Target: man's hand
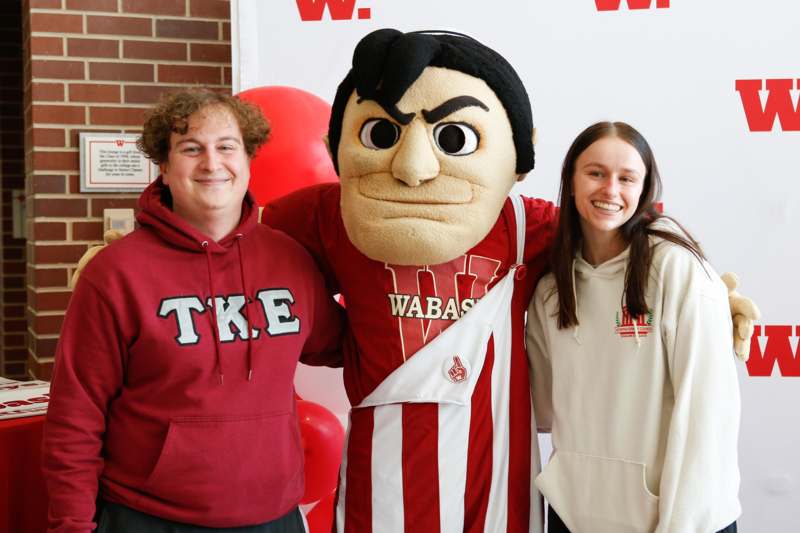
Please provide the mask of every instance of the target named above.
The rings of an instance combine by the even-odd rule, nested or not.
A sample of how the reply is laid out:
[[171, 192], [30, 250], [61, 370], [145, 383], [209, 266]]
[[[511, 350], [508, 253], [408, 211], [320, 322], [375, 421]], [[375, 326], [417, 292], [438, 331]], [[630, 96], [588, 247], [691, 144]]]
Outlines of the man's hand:
[[761, 314], [755, 303], [750, 299], [742, 295], [736, 290], [739, 284], [739, 279], [737, 275], [728, 271], [720, 277], [728, 288], [729, 304], [733, 322], [734, 329], [733, 333], [734, 349], [737, 357], [743, 361], [747, 361], [749, 357], [751, 337], [753, 333], [753, 325], [755, 321], [760, 319]]
[[116, 230], [107, 230], [104, 234], [104, 244], [94, 246], [88, 249], [80, 259], [74, 272], [69, 285], [74, 288], [82, 271], [92, 258], [107, 245], [116, 240], [124, 236], [124, 234]]

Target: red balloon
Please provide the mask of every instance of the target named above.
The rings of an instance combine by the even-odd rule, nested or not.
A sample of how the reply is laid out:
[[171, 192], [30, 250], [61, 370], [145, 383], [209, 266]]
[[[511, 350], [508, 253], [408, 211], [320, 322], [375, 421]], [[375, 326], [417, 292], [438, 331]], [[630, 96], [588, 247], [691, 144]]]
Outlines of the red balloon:
[[308, 527], [310, 533], [331, 533], [333, 525], [335, 490], [323, 498], [310, 510], [306, 516]]
[[307, 504], [318, 500], [336, 489], [344, 439], [344, 429], [336, 416], [326, 408], [316, 403], [303, 400], [297, 400], [297, 412], [305, 460], [305, 492], [300, 503]]
[[270, 134], [267, 141], [256, 154], [251, 163], [250, 189], [254, 194], [259, 205], [264, 205], [271, 200], [303, 187], [326, 182], [337, 182], [338, 178], [335, 172], [323, 138], [327, 134], [331, 108], [327, 102], [308, 92], [293, 87], [271, 86], [250, 89], [239, 93], [239, 97], [258, 106], [270, 125]]

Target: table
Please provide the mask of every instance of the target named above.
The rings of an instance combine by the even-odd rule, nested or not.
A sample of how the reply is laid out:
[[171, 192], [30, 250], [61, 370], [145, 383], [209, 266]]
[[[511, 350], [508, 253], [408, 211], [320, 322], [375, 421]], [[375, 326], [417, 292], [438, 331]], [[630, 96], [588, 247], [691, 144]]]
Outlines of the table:
[[47, 524], [47, 494], [41, 470], [41, 453], [44, 416], [34, 416], [0, 421], [0, 531], [12, 533], [45, 533]]

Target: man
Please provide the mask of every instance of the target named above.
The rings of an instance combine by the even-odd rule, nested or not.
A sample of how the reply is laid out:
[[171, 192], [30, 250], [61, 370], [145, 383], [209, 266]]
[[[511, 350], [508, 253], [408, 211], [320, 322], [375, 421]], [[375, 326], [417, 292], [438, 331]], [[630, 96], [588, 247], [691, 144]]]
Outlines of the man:
[[72, 296], [58, 346], [44, 440], [44, 467], [50, 498], [50, 531], [75, 532], [104, 531], [118, 533], [192, 532], [212, 528], [242, 532], [305, 532], [298, 505], [303, 492], [302, 452], [295, 411], [293, 377], [298, 357], [310, 364], [336, 363], [341, 325], [339, 313], [309, 255], [293, 240], [257, 223], [258, 208], [247, 191], [250, 159], [269, 134], [267, 124], [257, 109], [232, 97], [193, 89], [168, 96], [148, 115], [139, 147], [160, 166], [161, 176], [140, 196], [139, 229], [102, 250], [84, 270]]

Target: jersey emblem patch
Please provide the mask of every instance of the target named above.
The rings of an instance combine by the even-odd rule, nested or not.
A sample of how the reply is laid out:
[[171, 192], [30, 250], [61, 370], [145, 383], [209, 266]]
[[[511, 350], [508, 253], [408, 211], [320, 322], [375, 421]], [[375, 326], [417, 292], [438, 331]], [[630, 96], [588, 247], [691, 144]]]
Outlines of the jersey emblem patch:
[[447, 379], [454, 383], [461, 383], [466, 381], [469, 376], [469, 363], [463, 360], [457, 355], [454, 356], [446, 360], [444, 365], [445, 375]]

